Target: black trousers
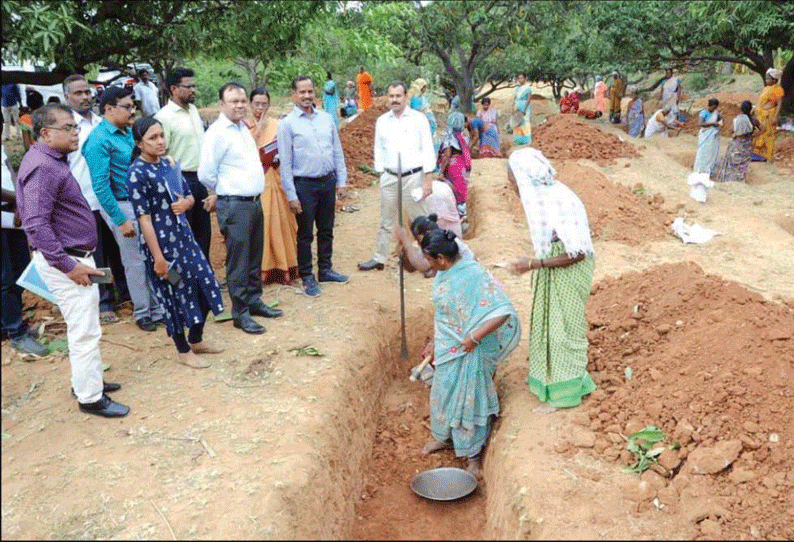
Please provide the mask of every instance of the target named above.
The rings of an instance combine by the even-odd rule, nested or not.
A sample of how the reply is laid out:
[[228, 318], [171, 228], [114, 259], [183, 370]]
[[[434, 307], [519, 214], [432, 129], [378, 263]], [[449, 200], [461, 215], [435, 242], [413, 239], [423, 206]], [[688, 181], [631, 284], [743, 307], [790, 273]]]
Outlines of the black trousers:
[[115, 303], [130, 300], [130, 296], [118, 245], [111, 231], [101, 216], [100, 211], [93, 211], [96, 223], [98, 243], [94, 255], [97, 267], [110, 267], [113, 277], [116, 289], [112, 283], [99, 284], [100, 302], [100, 313], [113, 310]]
[[232, 302], [232, 316], [235, 320], [249, 313], [249, 307], [259, 303], [262, 292], [261, 275], [264, 235], [264, 222], [261, 201], [239, 201], [218, 198], [216, 212], [220, 230], [223, 235], [227, 250], [226, 259], [227, 286]]
[[297, 233], [297, 256], [299, 273], [302, 278], [312, 275], [312, 247], [315, 223], [317, 228], [317, 257], [319, 274], [332, 269], [333, 230], [335, 213], [336, 189], [336, 175], [332, 173], [323, 178], [308, 180], [304, 178], [295, 178], [294, 183], [297, 195], [302, 207], [302, 213], [296, 216], [298, 228]]
[[210, 247], [212, 231], [211, 224], [211, 215], [203, 207], [202, 200], [208, 196], [207, 188], [203, 184], [199, 182], [196, 172], [189, 172], [185, 171], [183, 175], [188, 184], [195, 201], [193, 208], [189, 210], [185, 213], [187, 219], [196, 240], [211, 267], [210, 256]]

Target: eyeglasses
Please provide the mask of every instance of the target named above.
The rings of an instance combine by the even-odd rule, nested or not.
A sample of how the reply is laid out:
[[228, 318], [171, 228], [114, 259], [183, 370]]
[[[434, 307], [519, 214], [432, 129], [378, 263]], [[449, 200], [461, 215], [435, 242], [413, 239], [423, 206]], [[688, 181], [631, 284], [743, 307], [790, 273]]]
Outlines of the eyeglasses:
[[136, 110], [136, 106], [134, 105], [117, 105], [114, 107], [117, 107], [125, 109], [129, 112]]
[[254, 103], [252, 104], [254, 108], [269, 108], [270, 103]]
[[198, 87], [194, 84], [186, 85], [180, 84], [176, 86], [178, 86], [182, 88], [191, 89], [195, 89]]
[[49, 129], [62, 131], [69, 132], [80, 132], [81, 126], [73, 124], [69, 124], [60, 127], [52, 126], [44, 126]]

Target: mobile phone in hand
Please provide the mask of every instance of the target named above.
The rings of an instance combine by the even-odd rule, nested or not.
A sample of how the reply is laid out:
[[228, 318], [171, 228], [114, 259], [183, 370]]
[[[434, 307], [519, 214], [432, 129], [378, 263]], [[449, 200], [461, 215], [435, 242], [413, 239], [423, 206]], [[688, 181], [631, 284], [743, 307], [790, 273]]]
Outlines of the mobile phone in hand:
[[97, 268], [97, 270], [105, 274], [103, 276], [93, 275], [89, 275], [89, 279], [92, 283], [103, 284], [113, 283], [113, 278], [111, 270], [108, 266], [104, 268]]
[[168, 271], [167, 280], [174, 286], [179, 286], [182, 280], [179, 272], [175, 266], [176, 261], [171, 261], [168, 267]]

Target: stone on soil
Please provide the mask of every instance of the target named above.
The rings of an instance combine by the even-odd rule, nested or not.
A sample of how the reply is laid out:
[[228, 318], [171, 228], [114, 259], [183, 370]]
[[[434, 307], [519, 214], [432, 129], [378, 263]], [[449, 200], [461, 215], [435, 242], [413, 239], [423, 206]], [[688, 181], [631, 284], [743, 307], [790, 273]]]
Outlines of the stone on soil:
[[715, 474], [723, 470], [736, 460], [742, 448], [741, 440], [735, 439], [727, 441], [720, 441], [711, 446], [698, 446], [693, 452], [689, 454], [688, 461], [689, 467], [691, 472], [697, 474]]

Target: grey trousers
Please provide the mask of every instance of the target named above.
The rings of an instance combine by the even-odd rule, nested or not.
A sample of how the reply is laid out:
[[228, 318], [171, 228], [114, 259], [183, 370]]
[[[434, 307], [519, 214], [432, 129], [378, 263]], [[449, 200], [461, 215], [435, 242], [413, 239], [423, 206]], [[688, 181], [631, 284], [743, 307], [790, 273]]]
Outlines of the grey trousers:
[[118, 245], [130, 296], [134, 307], [133, 314], [135, 321], [148, 316], [153, 321], [162, 319], [164, 315], [164, 309], [160, 306], [153, 289], [149, 282], [146, 272], [146, 260], [139, 247], [139, 239], [140, 231], [137, 219], [133, 212], [131, 201], [117, 201], [118, 206], [124, 214], [132, 223], [138, 235], [131, 237], [124, 237], [118, 227], [104, 209], [100, 209], [101, 215], [110, 229]]
[[226, 258], [226, 277], [228, 290], [232, 303], [232, 317], [236, 319], [249, 314], [249, 307], [260, 302], [262, 293], [261, 268], [263, 254], [264, 232], [263, 210], [260, 201], [242, 201], [218, 198], [216, 205], [216, 214], [220, 230], [223, 235], [227, 251]]

